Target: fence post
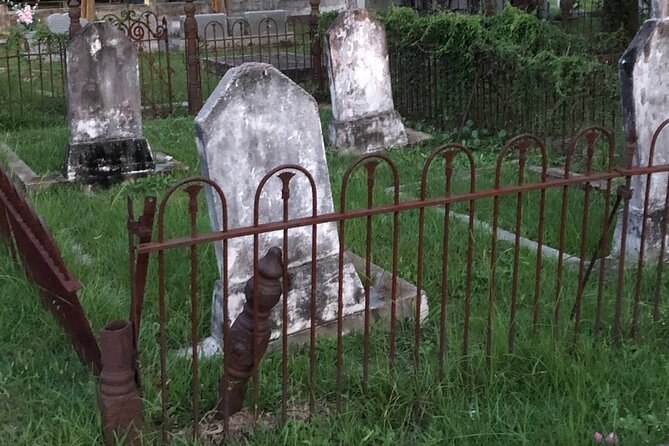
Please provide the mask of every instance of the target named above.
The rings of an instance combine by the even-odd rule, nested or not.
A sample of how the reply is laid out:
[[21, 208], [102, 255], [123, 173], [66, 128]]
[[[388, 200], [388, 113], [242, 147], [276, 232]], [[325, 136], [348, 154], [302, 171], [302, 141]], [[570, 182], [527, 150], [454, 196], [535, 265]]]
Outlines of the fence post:
[[319, 31], [320, 0], [310, 0], [311, 9], [310, 18], [310, 30], [312, 37], [312, 57], [311, 61], [312, 65], [312, 72], [313, 78], [317, 81], [318, 91], [323, 92], [322, 58], [322, 50], [321, 37]]
[[195, 6], [192, 0], [186, 0], [184, 8], [186, 17], [184, 23], [185, 37], [187, 80], [187, 87], [189, 114], [196, 115], [202, 107], [202, 95], [200, 79], [200, 65], [198, 49], [197, 23], [195, 17]]
[[81, 30], [80, 18], [81, 16], [81, 5], [79, 0], [69, 0], [68, 2], [70, 23], [69, 28], [69, 39], [74, 38]]

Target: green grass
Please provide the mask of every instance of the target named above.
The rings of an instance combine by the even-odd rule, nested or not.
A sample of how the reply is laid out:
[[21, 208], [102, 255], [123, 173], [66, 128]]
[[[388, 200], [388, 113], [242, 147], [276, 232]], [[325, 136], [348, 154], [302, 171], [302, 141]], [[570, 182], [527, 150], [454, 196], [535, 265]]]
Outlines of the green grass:
[[[333, 339], [320, 339], [317, 346], [318, 372], [315, 388], [321, 412], [310, 421], [291, 420], [281, 428], [261, 427], [236, 442], [257, 445], [294, 444], [528, 445], [533, 444], [588, 445], [595, 431], [616, 431], [622, 445], [657, 445], [669, 439], [669, 366], [666, 298], [661, 305], [661, 323], [651, 324], [649, 317], [654, 279], [650, 271], [644, 276], [641, 332], [638, 341], [614, 345], [610, 337], [616, 283], [605, 283], [601, 339], [592, 339], [597, 286], [593, 277], [585, 291], [580, 338], [572, 344], [573, 322], [567, 317], [576, 293], [576, 271], [565, 269], [558, 339], [552, 339], [556, 262], [547, 260], [540, 274], [540, 308], [536, 337], [531, 334], [536, 259], [532, 253], [521, 249], [514, 353], [507, 352], [513, 255], [511, 244], [499, 242], [496, 280], [492, 288], [495, 297], [493, 359], [487, 366], [484, 354], [490, 267], [490, 236], [475, 229], [469, 362], [461, 362], [466, 269], [467, 227], [454, 222], [450, 226], [446, 326], [448, 348], [440, 379], [438, 353], [443, 233], [443, 214], [429, 210], [425, 215], [424, 285], [431, 311], [422, 328], [420, 351], [421, 368], [413, 369], [413, 332], [410, 324], [398, 327], [396, 370], [389, 371], [387, 321], [375, 325], [372, 330], [369, 393], [363, 397], [361, 378], [362, 335], [356, 334], [344, 338], [343, 411], [334, 413], [336, 348]], [[0, 245], [0, 358], [0, 445], [88, 445], [101, 442], [95, 379], [78, 361], [61, 330], [39, 304], [37, 294]], [[129, 302], [125, 195], [140, 199], [145, 193], [161, 196], [175, 180], [199, 172], [190, 118], [144, 122], [145, 134], [152, 146], [188, 164], [190, 171], [135, 180], [92, 195], [76, 185], [31, 193], [29, 198], [54, 235], [67, 264], [84, 287], [78, 295], [96, 333], [110, 320], [127, 318]], [[147, 445], [153, 444], [160, 415], [156, 273], [155, 257], [151, 266], [140, 343]], [[187, 249], [166, 253], [167, 327], [169, 348], [188, 346], [190, 333], [189, 270]], [[190, 361], [169, 355], [170, 414], [175, 432], [188, 425], [190, 417]], [[400, 215], [399, 270], [401, 277], [416, 282], [418, 212], [405, 212]], [[271, 351], [263, 363], [258, 405], [263, 413], [278, 413], [281, 397], [281, 363], [279, 351]], [[208, 334], [211, 288], [217, 274], [212, 245], [199, 249], [198, 281], [200, 336]], [[301, 407], [308, 402], [309, 378], [308, 350], [294, 347], [289, 358], [289, 406]], [[425, 158], [438, 142], [386, 153], [396, 163], [403, 183], [418, 180]], [[387, 269], [391, 266], [392, 215], [383, 215], [373, 219], [373, 260]], [[212, 409], [223, 361], [218, 358], [201, 362], [202, 410]], [[166, 233], [172, 236], [188, 233], [186, 194], [177, 193], [166, 215]], [[22, 149], [26, 154], [34, 147], [40, 149], [39, 160], [67, 135], [61, 130], [43, 133]], [[352, 159], [327, 152], [336, 205], [344, 171]], [[354, 220], [346, 225], [348, 247], [358, 253], [365, 253], [365, 220]], [[362, 174], [352, 175], [347, 208], [364, 207], [366, 180]], [[631, 270], [625, 277], [623, 292], [623, 324], [628, 330], [635, 273]], [[378, 204], [391, 199], [383, 189], [391, 185], [388, 169], [381, 166], [374, 196]], [[496, 158], [495, 150], [483, 146], [474, 153], [478, 166], [490, 166]], [[202, 201], [199, 230], [208, 231], [208, 218]], [[60, 156], [42, 164], [47, 170], [60, 167]], [[173, 444], [191, 444], [180, 437]], [[435, 194], [439, 169], [435, 167]], [[663, 297], [668, 290], [665, 274]]]

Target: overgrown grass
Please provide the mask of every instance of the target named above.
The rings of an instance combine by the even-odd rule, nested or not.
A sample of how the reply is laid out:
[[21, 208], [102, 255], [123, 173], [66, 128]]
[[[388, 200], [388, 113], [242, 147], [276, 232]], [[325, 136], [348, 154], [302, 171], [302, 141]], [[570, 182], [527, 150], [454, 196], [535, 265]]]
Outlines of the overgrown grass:
[[[536, 336], [533, 331], [535, 255], [522, 249], [518, 281], [515, 350], [508, 352], [513, 253], [511, 244], [499, 242], [493, 295], [493, 358], [486, 364], [485, 345], [490, 289], [490, 235], [475, 229], [469, 356], [466, 364], [461, 358], [468, 236], [465, 224], [451, 223], [447, 288], [442, 295], [443, 213], [431, 209], [426, 212], [423, 286], [429, 298], [430, 314], [421, 329], [420, 368], [414, 369], [412, 324], [398, 326], [396, 370], [389, 370], [387, 320], [373, 326], [371, 341], [369, 394], [362, 395], [362, 335], [356, 334], [344, 338], [343, 411], [334, 413], [336, 349], [333, 339], [318, 339], [315, 392], [321, 411], [310, 421], [291, 420], [281, 428], [262, 427], [235, 442], [259, 445], [292, 444], [448, 444], [469, 445], [590, 444], [594, 431], [616, 431], [622, 445], [657, 445], [669, 438], [669, 373], [666, 298], [661, 305], [661, 323], [652, 324], [649, 317], [654, 279], [649, 270], [642, 284], [641, 333], [637, 341], [615, 346], [610, 339], [616, 283], [605, 283], [601, 339], [594, 341], [593, 328], [598, 288], [594, 277], [585, 289], [580, 338], [573, 342], [574, 321], [567, 316], [576, 296], [577, 271], [565, 269], [557, 340], [551, 337], [556, 293], [555, 261], [547, 260], [539, 273], [540, 289]], [[0, 429], [3, 444], [89, 445], [101, 442], [96, 403], [96, 381], [78, 361], [61, 330], [39, 304], [37, 294], [0, 246], [1, 305], [0, 330]], [[78, 295], [96, 333], [110, 320], [127, 318], [129, 307], [125, 195], [141, 198], [145, 193], [161, 196], [175, 180], [198, 172], [191, 120], [145, 121], [145, 134], [153, 146], [188, 164], [191, 171], [135, 180], [92, 195], [78, 185], [32, 193], [29, 198], [56, 238], [68, 266], [84, 286]], [[153, 443], [160, 416], [156, 268], [152, 262], [140, 342], [147, 445]], [[167, 326], [169, 348], [173, 351], [189, 344], [190, 318], [188, 251], [178, 250], [166, 254]], [[171, 353], [168, 358], [170, 385], [170, 415], [175, 432], [190, 423], [190, 362]], [[199, 336], [208, 335], [211, 289], [218, 274], [211, 244], [198, 251]], [[270, 351], [262, 366], [258, 406], [263, 413], [278, 413], [281, 401], [281, 361], [279, 351]], [[417, 212], [405, 212], [400, 215], [399, 272], [407, 281], [417, 281]], [[292, 348], [289, 360], [289, 406], [303, 407], [309, 399], [309, 353], [303, 348]], [[386, 153], [397, 165], [402, 182], [418, 181], [425, 158], [440, 141]], [[373, 218], [373, 260], [385, 268], [392, 266], [392, 214]], [[216, 358], [201, 362], [202, 409], [212, 409], [223, 361]], [[170, 236], [188, 233], [186, 194], [177, 194], [166, 215], [166, 233]], [[327, 152], [333, 190], [337, 204], [342, 177], [351, 159]], [[346, 225], [348, 247], [361, 255], [365, 248], [365, 220], [356, 220]], [[366, 178], [361, 174], [352, 175], [347, 208], [366, 206]], [[439, 325], [442, 296], [446, 296], [446, 353], [443, 377], [439, 376]], [[626, 273], [623, 291], [623, 324], [628, 330], [635, 273]], [[392, 185], [388, 170], [381, 165], [374, 195], [377, 204], [392, 199], [383, 189]], [[474, 152], [479, 167], [494, 164], [495, 150], [483, 147]], [[203, 203], [198, 228], [208, 231], [208, 220]], [[61, 137], [46, 131], [34, 143]], [[192, 444], [184, 438], [176, 438], [173, 444]], [[38, 150], [48, 153], [51, 141]], [[490, 177], [483, 174], [480, 183], [485, 185]], [[665, 278], [661, 293], [668, 292]]]

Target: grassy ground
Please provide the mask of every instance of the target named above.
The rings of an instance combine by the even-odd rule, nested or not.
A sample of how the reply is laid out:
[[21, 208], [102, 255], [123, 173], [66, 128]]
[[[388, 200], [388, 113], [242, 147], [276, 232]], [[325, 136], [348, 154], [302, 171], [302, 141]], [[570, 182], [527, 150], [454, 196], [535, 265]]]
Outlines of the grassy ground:
[[[558, 340], [551, 339], [556, 265], [548, 260], [540, 273], [540, 303], [537, 335], [532, 337], [532, 309], [534, 296], [535, 256], [521, 250], [515, 351], [507, 352], [511, 291], [512, 244], [499, 243], [495, 287], [493, 362], [486, 366], [484, 351], [490, 267], [490, 236], [478, 230], [472, 235], [475, 242], [469, 363], [461, 362], [465, 289], [467, 228], [454, 222], [450, 228], [446, 330], [448, 346], [442, 379], [439, 375], [438, 343], [442, 277], [443, 213], [427, 211], [423, 285], [429, 297], [430, 315], [422, 328], [420, 351], [421, 368], [413, 368], [413, 332], [410, 326], [399, 326], [395, 375], [387, 368], [388, 336], [383, 323], [372, 328], [369, 393], [362, 397], [361, 372], [362, 335], [347, 336], [344, 343], [343, 411], [334, 413], [336, 347], [331, 339], [318, 340], [318, 376], [315, 388], [321, 411], [310, 421], [296, 419], [279, 428], [265, 426], [235, 441], [247, 444], [393, 444], [524, 445], [535, 444], [590, 445], [594, 431], [616, 431], [622, 445], [657, 445], [669, 438], [669, 367], [666, 323], [650, 324], [649, 315], [653, 276], [643, 281], [642, 331], [638, 340], [617, 347], [609, 341], [616, 284], [608, 281], [604, 288], [602, 338], [594, 343], [593, 330], [597, 285], [594, 278], [585, 290], [581, 338], [572, 345], [573, 322], [566, 317], [576, 294], [576, 271], [565, 272]], [[1, 305], [0, 334], [0, 444], [90, 445], [100, 442], [95, 380], [76, 358], [60, 329], [39, 305], [37, 295], [0, 246]], [[84, 286], [79, 296], [96, 334], [109, 320], [127, 317], [129, 296], [125, 196], [162, 195], [174, 180], [198, 172], [191, 119], [180, 118], [145, 122], [144, 131], [152, 146], [188, 164], [191, 171], [133, 181], [93, 195], [77, 185], [33, 193], [29, 198], [56, 238], [67, 264]], [[140, 345], [147, 435], [145, 444], [152, 444], [159, 419], [156, 272], [152, 264]], [[183, 250], [167, 254], [168, 340], [171, 349], [189, 344], [188, 253]], [[188, 425], [190, 416], [190, 361], [169, 355], [170, 412], [175, 432]], [[41, 163], [41, 172], [59, 168], [66, 136], [62, 128], [44, 132], [18, 151]], [[416, 282], [417, 213], [407, 212], [400, 216], [399, 272], [403, 278]], [[269, 354], [262, 366], [259, 408], [263, 413], [277, 413], [281, 400], [280, 357], [276, 351]], [[198, 277], [201, 337], [208, 333], [211, 287], [217, 275], [212, 246], [201, 249]], [[299, 409], [309, 400], [308, 354], [302, 349], [294, 349], [289, 360], [289, 405]], [[424, 161], [437, 142], [387, 153], [396, 162], [403, 183], [417, 181]], [[392, 216], [375, 217], [373, 260], [386, 268], [390, 267]], [[213, 408], [222, 361], [214, 359], [201, 362], [202, 409]], [[167, 217], [168, 234], [184, 233], [186, 201], [182, 193]], [[327, 152], [336, 204], [342, 176], [351, 159]], [[365, 252], [364, 221], [354, 221], [346, 226], [348, 246], [357, 253]], [[348, 208], [365, 206], [364, 176], [352, 176]], [[381, 167], [374, 197], [379, 204], [391, 198], [382, 190], [391, 185], [388, 170]], [[628, 328], [634, 273], [627, 274], [623, 291], [625, 328]], [[485, 145], [474, 152], [478, 166], [490, 166], [498, 154]], [[6, 142], [27, 141], [27, 135], [9, 134]], [[207, 231], [208, 221], [204, 211], [198, 224]], [[661, 316], [666, 322], [667, 308], [663, 301]], [[174, 444], [191, 444], [180, 436]], [[531, 214], [523, 224], [533, 225]], [[52, 152], [54, 161], [44, 160]]]

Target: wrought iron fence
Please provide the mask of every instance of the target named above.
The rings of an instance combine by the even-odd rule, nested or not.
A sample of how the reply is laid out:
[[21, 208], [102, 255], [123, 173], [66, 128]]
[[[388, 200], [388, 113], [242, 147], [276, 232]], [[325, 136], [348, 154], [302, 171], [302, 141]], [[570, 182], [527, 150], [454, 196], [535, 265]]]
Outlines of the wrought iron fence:
[[[35, 38], [12, 37], [0, 49], [0, 127], [9, 129], [21, 126], [50, 125], [60, 125], [64, 123], [67, 111], [66, 98], [66, 58], [67, 36], [49, 35]], [[167, 23], [165, 18], [160, 19], [152, 12], [146, 12], [138, 16], [134, 11], [128, 10], [120, 17], [108, 14], [104, 19], [114, 23], [137, 45], [139, 52], [140, 85], [144, 115], [163, 117], [173, 113], [175, 105], [175, 96], [172, 86], [173, 70], [168, 42]]]
[[476, 57], [474, 72], [469, 76], [463, 76], [462, 72], [451, 67], [447, 56], [429, 51], [418, 53], [413, 49], [407, 52], [398, 47], [392, 47], [389, 56], [394, 102], [397, 109], [404, 118], [427, 123], [444, 130], [456, 130], [464, 128], [483, 129], [495, 134], [503, 130], [509, 135], [526, 130], [545, 138], [549, 145], [563, 152], [568, 146], [571, 137], [585, 122], [616, 128], [619, 122], [619, 96], [616, 77], [615, 62], [609, 61], [601, 69], [584, 75], [572, 85], [563, 85], [564, 91], [559, 91], [555, 86], [555, 81], [546, 72], [534, 75], [524, 68], [502, 61]]
[[312, 50], [315, 35], [308, 20], [297, 17], [289, 17], [285, 23], [282, 19], [264, 18], [256, 23], [251, 23], [244, 19], [231, 19], [224, 25], [219, 22], [209, 22], [203, 28], [199, 36], [199, 50], [203, 95], [206, 99], [227, 71], [246, 62], [258, 62], [271, 64], [295, 81], [301, 83], [314, 80]]
[[28, 39], [24, 37], [11, 37], [6, 44], [0, 47], [0, 124], [0, 128], [8, 128], [23, 125], [45, 125], [64, 122], [66, 111], [65, 97], [66, 93], [65, 78], [65, 50], [67, 42], [64, 38], [55, 36], [36, 39]]
[[[647, 326], [666, 317], [668, 284], [663, 271], [666, 247], [669, 164], [653, 165], [653, 152], [667, 121], [656, 132], [649, 162], [644, 166], [616, 165], [612, 133], [598, 126], [582, 130], [572, 139], [561, 168], [551, 167], [545, 142], [528, 133], [508, 140], [491, 170], [478, 170], [471, 151], [459, 144], [445, 144], [428, 156], [418, 178], [400, 178], [398, 167], [388, 156], [380, 153], [361, 156], [334, 183], [341, 182], [337, 212], [318, 215], [316, 190], [309, 172], [297, 165], [283, 165], [269, 171], [259, 184], [253, 205], [253, 225], [228, 227], [225, 192], [234, 189], [202, 178], [185, 179], [169, 190], [158, 207], [157, 240], [131, 245], [133, 255], [158, 255], [157, 289], [149, 289], [149, 294], [157, 297], [163, 434], [166, 439], [176, 410], [169, 401], [191, 399], [193, 435], [197, 437], [201, 400], [216, 401], [216, 389], [199, 384], [212, 381], [212, 369], [198, 362], [201, 337], [201, 292], [208, 296], [213, 277], [203, 278], [198, 265], [202, 265], [201, 253], [207, 245], [220, 242], [223, 255], [221, 275], [225, 300], [223, 333], [224, 369], [228, 373], [231, 348], [239, 349], [238, 339], [232, 339], [228, 291], [228, 242], [246, 236], [254, 261], [249, 276], [259, 277], [259, 256], [269, 248], [258, 241], [266, 233], [282, 234], [284, 259], [293, 248], [288, 242], [288, 233], [297, 228], [311, 229], [311, 254], [317, 252], [319, 225], [337, 223], [339, 235], [337, 278], [343, 275], [344, 252], [349, 249], [361, 256], [358, 267], [364, 290], [364, 319], [361, 352], [351, 348], [353, 336], [344, 336], [341, 279], [333, 292], [337, 300], [334, 331], [336, 341], [324, 344], [316, 336], [315, 301], [323, 298], [312, 263], [308, 339], [300, 364], [309, 370], [302, 383], [290, 382], [297, 356], [290, 354], [286, 329], [279, 337], [282, 386], [270, 390], [280, 396], [271, 410], [281, 410], [281, 420], [286, 421], [291, 398], [306, 399], [311, 415], [322, 401], [339, 411], [347, 398], [365, 397], [372, 372], [383, 370], [393, 374], [406, 367], [412, 373], [424, 366], [443, 371], [446, 358], [483, 356], [492, 361], [499, 352], [513, 352], [519, 344], [534, 343], [539, 335], [567, 344], [604, 337], [619, 340], [637, 336]], [[191, 315], [189, 354], [192, 373], [189, 390], [173, 391], [168, 384], [177, 378], [173, 366], [180, 356], [169, 348], [167, 302], [188, 299]], [[222, 231], [200, 232], [198, 196], [207, 187], [221, 203]], [[633, 257], [627, 235], [631, 210], [631, 185], [646, 185], [641, 213], [640, 248]], [[309, 202], [305, 215], [284, 215], [281, 221], [261, 222], [260, 213], [265, 199], [279, 200], [286, 210], [291, 199]], [[377, 279], [372, 261], [386, 270], [388, 317], [375, 321], [375, 310], [370, 310], [371, 288]], [[251, 408], [258, 417], [258, 397], [273, 380], [262, 379], [258, 355], [253, 356]], [[401, 315], [398, 295], [402, 278], [415, 283], [413, 310]], [[313, 185], [307, 196], [291, 197], [289, 183], [300, 178]], [[187, 222], [181, 235], [168, 236], [165, 215]], [[659, 186], [653, 203], [663, 202], [661, 211], [648, 209], [651, 181]], [[292, 280], [285, 266], [277, 275], [285, 292]], [[369, 353], [372, 331], [381, 342], [383, 352]], [[188, 265], [189, 277], [174, 277], [176, 263]], [[253, 320], [254, 345], [259, 346], [258, 317]], [[655, 226], [654, 256], [650, 256], [651, 220]], [[286, 328], [289, 302], [283, 299], [282, 324]], [[185, 280], [188, 298], [176, 284]], [[324, 356], [337, 366], [323, 367]], [[136, 312], [130, 319], [142, 320]]]

